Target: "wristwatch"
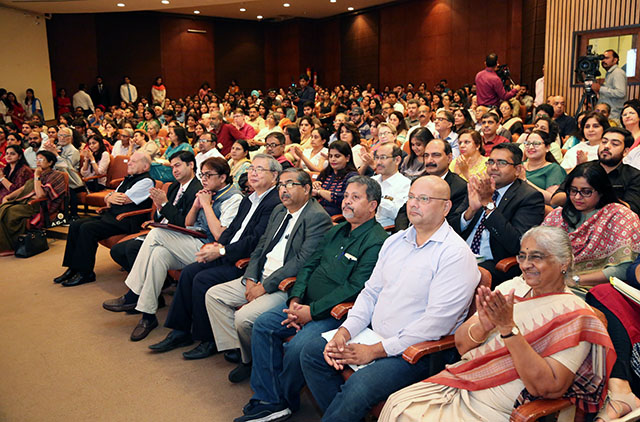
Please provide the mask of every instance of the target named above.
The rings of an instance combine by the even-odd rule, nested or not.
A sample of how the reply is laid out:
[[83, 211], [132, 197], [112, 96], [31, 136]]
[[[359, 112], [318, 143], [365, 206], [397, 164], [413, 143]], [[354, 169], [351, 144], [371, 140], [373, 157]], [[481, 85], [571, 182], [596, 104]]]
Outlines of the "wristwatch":
[[514, 325], [514, 326], [509, 334], [505, 335], [500, 334], [500, 336], [503, 340], [504, 339], [520, 334], [519, 328], [518, 327]]
[[493, 202], [489, 202], [485, 207], [485, 209], [489, 211], [493, 211], [496, 207], [495, 203], [492, 201]]
[[222, 257], [223, 256], [226, 254], [226, 250], [224, 246], [219, 248], [219, 253]]
[[579, 284], [580, 280], [580, 276], [578, 275], [574, 275], [573, 277], [572, 275], [572, 280], [577, 284]]

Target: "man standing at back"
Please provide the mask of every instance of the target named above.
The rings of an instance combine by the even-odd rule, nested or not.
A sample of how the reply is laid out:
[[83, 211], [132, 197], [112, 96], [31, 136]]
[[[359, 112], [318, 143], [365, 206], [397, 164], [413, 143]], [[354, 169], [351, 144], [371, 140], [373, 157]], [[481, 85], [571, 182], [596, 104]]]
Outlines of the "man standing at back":
[[500, 102], [514, 97], [518, 92], [520, 88], [517, 84], [508, 92], [505, 91], [504, 85], [501, 79], [496, 73], [498, 66], [498, 56], [494, 53], [490, 53], [485, 60], [486, 68], [478, 73], [475, 78], [477, 97], [477, 104], [487, 106], [499, 106]]
[[611, 107], [611, 116], [618, 124], [620, 120], [620, 114], [627, 96], [627, 74], [618, 66], [619, 60], [619, 56], [616, 51], [610, 49], [605, 51], [603, 55], [602, 65], [606, 72], [604, 84], [602, 86], [598, 83], [594, 83], [592, 87], [595, 92], [599, 94], [599, 102], [608, 103]]

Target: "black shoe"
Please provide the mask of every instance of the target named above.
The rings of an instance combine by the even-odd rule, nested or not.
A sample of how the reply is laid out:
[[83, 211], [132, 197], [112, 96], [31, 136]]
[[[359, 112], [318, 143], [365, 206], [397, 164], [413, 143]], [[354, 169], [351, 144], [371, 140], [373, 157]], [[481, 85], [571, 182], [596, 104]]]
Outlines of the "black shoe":
[[96, 280], [96, 276], [94, 272], [89, 273], [91, 274], [84, 274], [78, 273], [68, 280], [61, 283], [62, 287], [72, 287], [77, 286], [91, 282], [93, 282]]
[[131, 341], [139, 341], [147, 337], [150, 332], [158, 326], [158, 322], [157, 318], [152, 319], [154, 320], [149, 320], [142, 318], [134, 329], [130, 337]]
[[53, 282], [57, 284], [61, 283], [70, 279], [78, 272], [70, 268], [68, 268], [63, 274], [53, 279]]
[[230, 372], [228, 378], [230, 382], [235, 383], [239, 383], [248, 379], [251, 375], [252, 366], [251, 363], [240, 363], [235, 369]]
[[[262, 402], [252, 403], [251, 403], [243, 408], [244, 415], [235, 419], [234, 422], [264, 422], [268, 421], [273, 422], [279, 422], [288, 419], [292, 413], [290, 409], [285, 404], [271, 404]], [[246, 408], [249, 411], [245, 411]]]
[[158, 343], [148, 346], [151, 350], [158, 353], [167, 352], [176, 348], [180, 347], [184, 347], [192, 344], [193, 340], [190, 334], [177, 334], [177, 331], [174, 330], [169, 333], [165, 339]]
[[183, 357], [188, 360], [202, 359], [210, 356], [216, 353], [217, 349], [214, 341], [203, 341], [195, 348], [189, 351], [183, 353]]
[[241, 363], [241, 354], [240, 349], [231, 349], [233, 350], [229, 350], [224, 353], [224, 359], [229, 362], [237, 364]]

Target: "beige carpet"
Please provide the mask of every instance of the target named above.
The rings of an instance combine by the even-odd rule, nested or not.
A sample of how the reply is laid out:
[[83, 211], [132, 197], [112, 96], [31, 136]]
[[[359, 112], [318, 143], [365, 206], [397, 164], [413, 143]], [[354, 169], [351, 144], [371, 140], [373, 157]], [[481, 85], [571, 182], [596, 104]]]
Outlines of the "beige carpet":
[[[126, 290], [123, 282], [125, 275], [110, 258], [106, 248], [99, 247], [96, 270], [98, 282], [72, 288], [64, 288], [51, 282], [52, 278], [62, 273], [61, 263], [65, 244], [64, 240], [50, 240], [50, 250], [32, 258], [0, 257], [0, 286], [2, 290], [0, 310], [0, 421], [207, 421], [230, 421], [242, 414], [241, 409], [252, 394], [248, 381], [238, 385], [231, 384], [226, 378], [233, 365], [226, 362], [221, 354], [200, 361], [185, 361], [180, 354], [185, 348], [162, 354], [151, 354], [146, 347], [163, 339], [169, 330], [163, 327], [155, 329], [144, 341], [133, 343], [128, 338], [140, 316], [107, 312], [100, 305], [106, 299], [123, 294]], [[321, 420], [309, 395], [305, 392], [301, 409], [290, 421], [316, 421]], [[158, 317], [162, 326], [168, 311], [168, 307], [159, 311]]]

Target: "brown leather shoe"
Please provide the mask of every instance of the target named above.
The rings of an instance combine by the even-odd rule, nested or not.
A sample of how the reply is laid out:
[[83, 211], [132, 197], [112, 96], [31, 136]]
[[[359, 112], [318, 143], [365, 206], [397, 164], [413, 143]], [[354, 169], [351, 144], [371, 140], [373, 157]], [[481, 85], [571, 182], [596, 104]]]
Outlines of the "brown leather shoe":
[[102, 305], [104, 309], [114, 312], [120, 312], [127, 311], [135, 309], [137, 302], [130, 303], [126, 303], [125, 295], [117, 298], [106, 300]]
[[131, 341], [139, 341], [147, 337], [147, 336], [154, 328], [158, 327], [158, 322], [157, 318], [151, 321], [142, 318], [134, 329], [130, 337]]

